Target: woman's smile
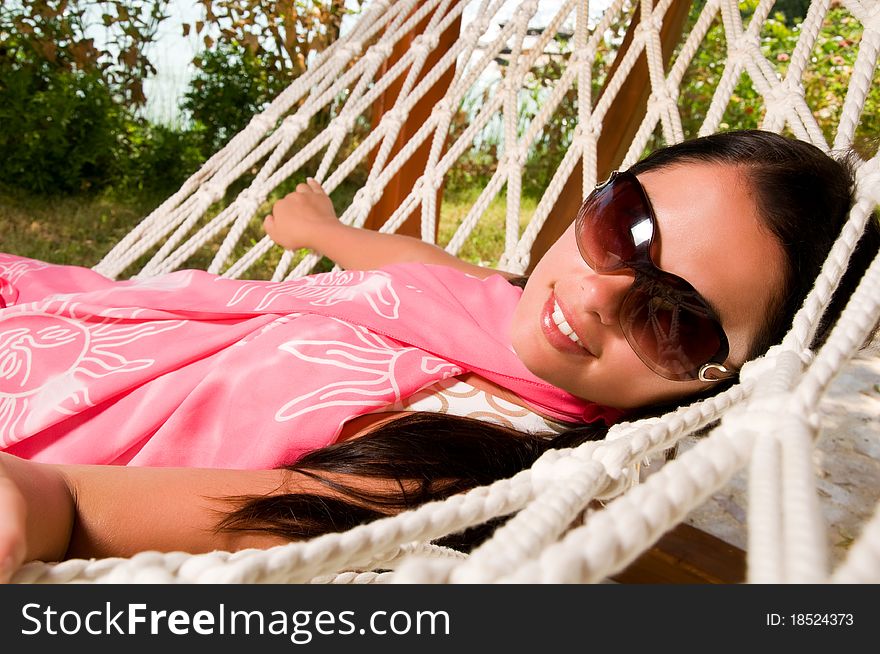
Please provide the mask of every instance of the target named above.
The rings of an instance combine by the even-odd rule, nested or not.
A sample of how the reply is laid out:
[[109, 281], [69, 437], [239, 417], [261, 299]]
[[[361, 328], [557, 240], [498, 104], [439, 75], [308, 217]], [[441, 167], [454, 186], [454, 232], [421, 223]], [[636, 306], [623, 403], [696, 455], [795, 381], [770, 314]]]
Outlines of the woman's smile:
[[574, 354], [580, 356], [592, 356], [593, 354], [575, 331], [565, 313], [560, 306], [555, 294], [551, 292], [542, 310], [540, 319], [542, 331], [552, 347], [560, 352]]

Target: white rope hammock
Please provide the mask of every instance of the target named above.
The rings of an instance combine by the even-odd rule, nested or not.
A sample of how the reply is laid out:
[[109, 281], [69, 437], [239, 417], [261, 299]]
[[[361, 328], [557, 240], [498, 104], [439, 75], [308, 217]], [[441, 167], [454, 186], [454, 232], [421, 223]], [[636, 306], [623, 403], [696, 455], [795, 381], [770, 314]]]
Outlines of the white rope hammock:
[[[260, 207], [281, 182], [309, 171], [332, 193], [361, 163], [371, 161], [368, 179], [340, 220], [362, 226], [388, 183], [423, 143], [431, 145], [425, 172], [381, 230], [394, 231], [419, 210], [423, 239], [433, 240], [438, 217], [437, 196], [445, 175], [493, 119], [503, 125], [497, 168], [446, 247], [457, 254], [495, 197], [506, 194], [506, 240], [499, 267], [525, 271], [531, 246], [577, 162], [583, 161], [583, 189], [593, 188], [597, 177], [597, 143], [613, 100], [643, 51], [647, 59], [651, 92], [646, 113], [620, 167], [635, 163], [658, 128], [667, 144], [684, 140], [678, 97], [681, 81], [714, 20], [722, 23], [728, 55], [700, 134], [718, 131], [740, 76], [746, 74], [767, 108], [760, 127], [778, 132], [785, 130], [830, 152], [852, 144], [880, 52], [880, 4], [875, 0], [842, 0], [842, 5], [864, 28], [834, 142], [827, 144], [800, 86], [831, 0], [813, 0], [783, 78], [762, 52], [759, 35], [775, 0], [762, 0], [746, 26], [736, 0], [710, 0], [669, 66], [662, 64], [660, 29], [671, 0], [641, 0], [633, 12], [623, 0], [615, 0], [594, 29], [588, 27], [588, 1], [567, 0], [537, 38], [527, 31], [539, 2], [525, 0], [507, 18], [502, 0], [373, 0], [355, 27], [319, 56], [309, 70], [114, 248], [94, 269], [109, 276], [129, 275], [134, 264], [148, 259], [135, 274], [148, 277], [184, 267], [197, 253], [215, 252], [209, 271], [237, 278], [278, 249], [266, 237], [248, 249], [238, 241], [263, 214]], [[836, 569], [830, 567], [826, 526], [818, 505], [812, 455], [820, 427], [816, 409], [832, 379], [854, 354], [880, 315], [880, 259], [874, 261], [823, 348], [813, 355], [806, 347], [865, 223], [880, 200], [880, 157], [876, 155], [858, 168], [858, 200], [813, 289], [783, 342], [742, 370], [741, 383], [726, 392], [655, 419], [615, 425], [606, 440], [545, 454], [532, 468], [486, 487], [342, 533], [265, 550], [198, 555], [146, 552], [132, 558], [28, 564], [14, 578], [20, 583], [52, 582], [599, 582], [619, 572], [743, 469], [749, 470], [748, 582], [880, 582], [880, 505]], [[570, 88], [577, 93], [578, 120], [572, 143], [525, 228], [520, 227], [520, 199], [527, 152]], [[521, 130], [517, 95], [527, 74], [559, 30], [573, 23], [574, 34], [565, 72]], [[598, 103], [591, 99], [593, 64], [608, 27], [631, 14], [641, 16], [631, 47], [624, 51]], [[446, 142], [453, 116], [488, 65], [508, 47], [510, 63], [458, 140]], [[427, 543], [444, 535], [511, 513], [517, 514], [468, 557]], [[405, 117], [444, 71], [455, 68], [447, 92], [402, 150], [391, 153]], [[360, 144], [343, 157], [345, 137], [381, 94], [399, 77], [403, 86], [393, 106]], [[720, 418], [709, 435], [640, 484], [633, 483], [635, 465]], [[428, 55], [463, 10], [475, 17], [434, 67], [420, 79]], [[274, 272], [275, 281], [309, 273], [321, 257], [285, 252]], [[397, 42], [429, 15], [428, 27], [397, 62], [383, 68]], [[235, 181], [256, 169], [254, 181], [215, 215], [208, 213]], [[314, 115], [333, 107], [331, 125], [308, 140], [304, 135]], [[594, 499], [611, 499], [604, 508], [579, 518]]]

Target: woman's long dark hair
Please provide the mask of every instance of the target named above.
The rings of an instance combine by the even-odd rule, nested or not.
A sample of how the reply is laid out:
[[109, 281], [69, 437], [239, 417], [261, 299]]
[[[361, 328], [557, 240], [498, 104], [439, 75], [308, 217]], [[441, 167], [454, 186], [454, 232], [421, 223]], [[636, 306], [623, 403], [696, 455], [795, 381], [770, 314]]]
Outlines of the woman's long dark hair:
[[[364, 437], [340, 442], [307, 454], [287, 468], [294, 474], [317, 480], [326, 492], [228, 498], [234, 508], [219, 522], [218, 531], [263, 531], [295, 540], [348, 529], [359, 524], [511, 476], [533, 464], [548, 449], [574, 446], [605, 437], [608, 428], [601, 424], [576, 426], [558, 435], [529, 434], [480, 420], [442, 414], [414, 413], [382, 424]], [[771, 344], [780, 341], [815, 280], [853, 202], [853, 175], [847, 160], [837, 161], [810, 144], [767, 132], [752, 130], [717, 134], [685, 142], [656, 151], [629, 169], [636, 173], [694, 162], [736, 166], [743, 174], [766, 225], [783, 246], [787, 255], [785, 282], [750, 353], [750, 359], [763, 354]], [[873, 220], [857, 249], [816, 334], [814, 347], [821, 343], [880, 246], [880, 230]], [[443, 540], [444, 545], [467, 548], [481, 541], [496, 525], [489, 524]], [[641, 415], [660, 414], [671, 407], [646, 407]]]

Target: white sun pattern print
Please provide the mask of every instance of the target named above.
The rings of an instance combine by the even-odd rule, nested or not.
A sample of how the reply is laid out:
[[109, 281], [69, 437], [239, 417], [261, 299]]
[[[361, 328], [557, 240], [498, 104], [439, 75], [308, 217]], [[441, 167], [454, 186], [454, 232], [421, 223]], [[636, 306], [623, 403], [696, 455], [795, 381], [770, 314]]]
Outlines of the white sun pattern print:
[[[308, 300], [311, 306], [320, 307], [328, 307], [362, 297], [378, 316], [391, 320], [399, 319], [400, 298], [392, 285], [392, 276], [380, 271], [338, 271], [325, 273], [286, 282], [264, 283], [245, 283], [240, 286], [227, 305], [231, 308], [247, 300], [253, 303], [254, 310], [259, 311], [269, 310], [276, 299], [286, 297]], [[263, 297], [253, 298], [261, 293]]]
[[48, 268], [49, 264], [33, 260], [23, 259], [8, 259], [0, 254], [0, 294], [5, 295], [17, 295], [14, 291], [16, 282], [29, 272]]
[[398, 369], [413, 364], [412, 357], [419, 357], [419, 371], [432, 376], [439, 375], [444, 378], [461, 374], [463, 370], [446, 360], [429, 355], [417, 348], [402, 346], [371, 332], [365, 328], [329, 318], [341, 327], [333, 333], [345, 335], [347, 340], [292, 339], [280, 345], [280, 349], [306, 362], [319, 364], [321, 368], [334, 367], [345, 371], [344, 376], [293, 398], [278, 410], [274, 420], [281, 422], [291, 420], [306, 414], [333, 407], [348, 406], [379, 407], [395, 403], [403, 398], [396, 373]]
[[51, 417], [73, 415], [95, 405], [89, 392], [92, 381], [115, 375], [123, 375], [150, 367], [155, 361], [151, 358], [130, 358], [122, 352], [134, 342], [178, 329], [186, 323], [182, 320], [133, 321], [143, 309], [120, 310], [118, 314], [97, 318], [90, 312], [79, 312], [79, 303], [58, 299], [51, 299], [44, 302], [24, 305], [21, 310], [6, 310], [0, 318], [0, 447], [9, 446], [38, 425], [54, 422]]
[[[401, 400], [401, 391], [396, 372], [401, 368], [412, 363], [414, 355], [422, 360], [418, 361], [419, 372], [435, 377], [445, 378], [462, 374], [462, 369], [446, 360], [428, 354], [416, 348], [403, 346], [359, 326], [349, 324], [334, 318], [327, 318], [339, 326], [333, 331], [339, 338], [329, 340], [317, 339], [291, 339], [280, 345], [280, 349], [305, 362], [319, 365], [321, 369], [344, 370], [344, 375], [333, 375], [331, 381], [298, 395], [279, 408], [273, 418], [279, 422], [286, 422], [310, 413], [346, 406], [381, 407]], [[266, 284], [245, 284], [238, 288], [227, 306], [233, 307], [247, 300], [257, 310], [268, 310], [278, 298], [287, 297], [305, 300], [310, 306], [327, 307], [357, 299], [363, 300], [376, 315], [389, 320], [397, 320], [400, 316], [401, 298], [392, 285], [392, 276], [380, 271], [344, 271], [326, 273], [292, 281]]]
[[[155, 364], [155, 358], [125, 356], [126, 348], [141, 339], [156, 339], [149, 348], [134, 348], [142, 353], [180, 336], [171, 333], [185, 328], [188, 320], [137, 320], [144, 309], [132, 308], [102, 311], [102, 316], [81, 312], [70, 294], [0, 311], [0, 447], [7, 447], [32, 432], [35, 426], [51, 424], [94, 405], [89, 386], [97, 380], [143, 370]], [[380, 336], [364, 328], [327, 316], [330, 339], [285, 339], [277, 348], [305, 362], [317, 364], [322, 373], [306, 382], [308, 387], [293, 385], [294, 397], [282, 398], [267, 408], [267, 418], [280, 423], [327, 409], [351, 406], [378, 407], [402, 400], [397, 372], [414, 368], [435, 380], [458, 375], [463, 371], [454, 364], [426, 352]], [[270, 311], [276, 299], [285, 296], [302, 300], [304, 305], [323, 307], [351, 301], [385, 319], [398, 320], [401, 301], [388, 274], [381, 272], [332, 272], [284, 283], [252, 283], [218, 279], [235, 285], [226, 307], [246, 305], [252, 310]], [[175, 273], [165, 280], [126, 281], [119, 291], [160, 290], [179, 292], [193, 280], [188, 274]], [[291, 311], [261, 329], [265, 330], [290, 325], [295, 331], [298, 313]], [[16, 267], [17, 279], [35, 267]], [[120, 388], [126, 388], [126, 380], [120, 380]]]

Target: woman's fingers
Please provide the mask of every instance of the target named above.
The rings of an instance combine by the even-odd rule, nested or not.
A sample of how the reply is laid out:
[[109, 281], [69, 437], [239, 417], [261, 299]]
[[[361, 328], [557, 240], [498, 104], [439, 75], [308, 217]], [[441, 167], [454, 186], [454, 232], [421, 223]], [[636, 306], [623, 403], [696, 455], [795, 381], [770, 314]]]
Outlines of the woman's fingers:
[[326, 195], [326, 193], [320, 183], [315, 178], [309, 177], [305, 182], [297, 184], [294, 193], [318, 193]]
[[298, 184], [295, 189], [296, 192], [305, 193], [311, 192], [316, 193], [326, 194], [326, 193], [321, 185], [315, 178], [309, 177], [306, 182]]

